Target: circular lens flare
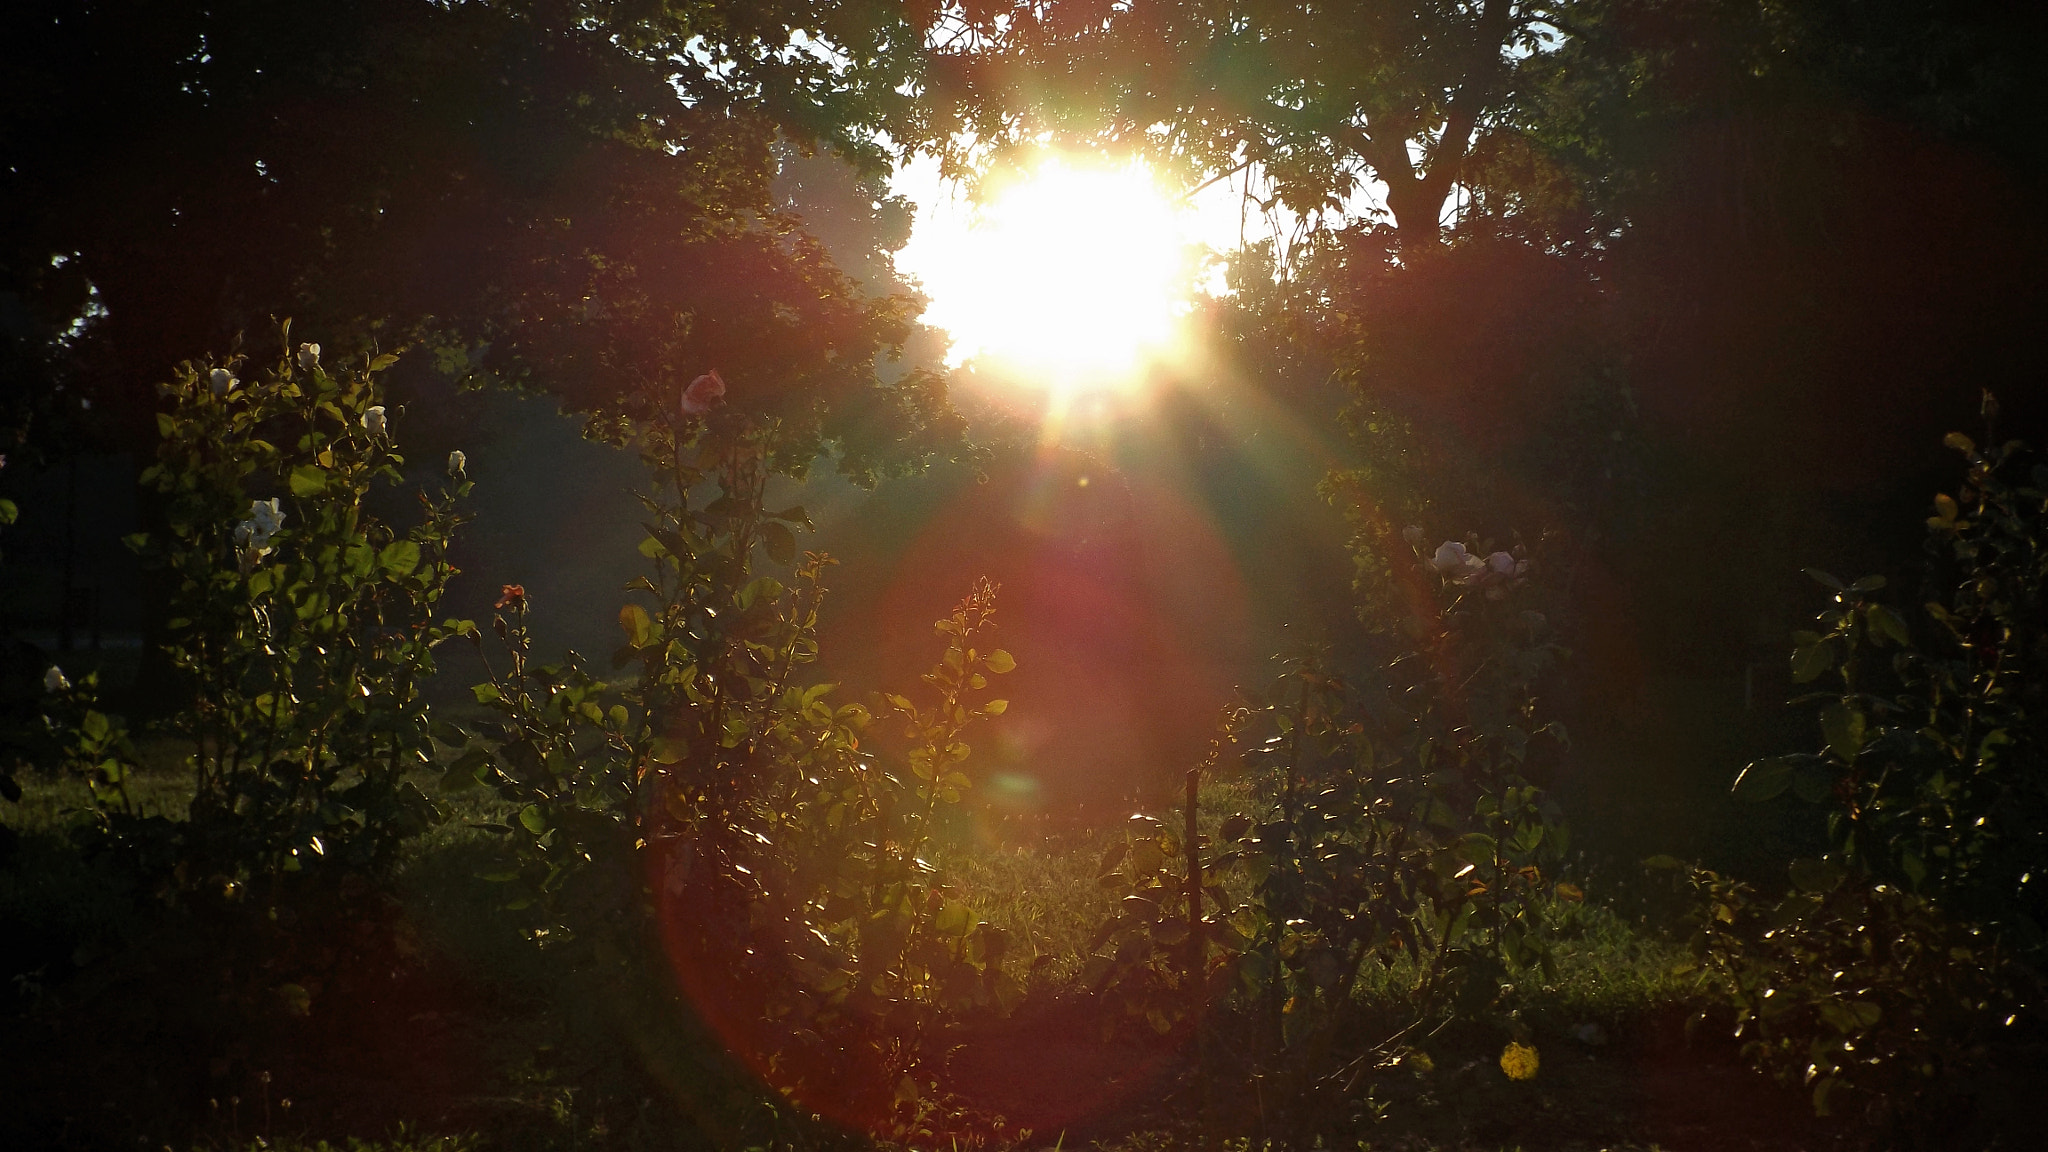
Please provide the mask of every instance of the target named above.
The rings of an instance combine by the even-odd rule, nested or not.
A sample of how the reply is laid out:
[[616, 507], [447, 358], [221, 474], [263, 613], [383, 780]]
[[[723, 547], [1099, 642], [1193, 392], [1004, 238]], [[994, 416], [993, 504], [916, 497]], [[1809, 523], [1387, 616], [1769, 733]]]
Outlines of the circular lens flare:
[[985, 187], [984, 199], [973, 217], [929, 215], [898, 260], [902, 269], [918, 279], [931, 300], [924, 321], [947, 331], [953, 340], [953, 363], [971, 359], [983, 366], [1060, 392], [1100, 389], [1129, 383], [1176, 342], [1192, 291], [1195, 248], [1188, 242], [1187, 211], [1141, 166], [1082, 166], [1052, 156]]

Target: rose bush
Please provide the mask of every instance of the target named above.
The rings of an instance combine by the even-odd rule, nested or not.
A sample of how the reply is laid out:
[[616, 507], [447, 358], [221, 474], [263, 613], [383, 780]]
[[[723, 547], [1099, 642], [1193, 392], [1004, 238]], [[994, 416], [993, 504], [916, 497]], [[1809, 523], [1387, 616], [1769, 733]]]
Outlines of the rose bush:
[[132, 760], [120, 721], [93, 710], [52, 720], [71, 734], [71, 762], [94, 781], [101, 803], [86, 834], [101, 848], [125, 858], [161, 898], [277, 907], [302, 887], [375, 877], [390, 866], [400, 843], [440, 819], [440, 808], [407, 779], [431, 754], [421, 688], [434, 671], [433, 648], [473, 626], [434, 615], [454, 569], [446, 557], [467, 481], [419, 498], [420, 519], [408, 528], [383, 522], [367, 503], [373, 488], [406, 482], [384, 415], [378, 375], [396, 359], [385, 355], [348, 371], [323, 367], [317, 345], [307, 342], [256, 378], [242, 381], [243, 356], [214, 366], [185, 364], [165, 387], [158, 459], [141, 478], [164, 499], [166, 531], [129, 540], [170, 589], [169, 655], [185, 695], [158, 727], [187, 746], [195, 791], [186, 820], [136, 815], [127, 803], [125, 782]]

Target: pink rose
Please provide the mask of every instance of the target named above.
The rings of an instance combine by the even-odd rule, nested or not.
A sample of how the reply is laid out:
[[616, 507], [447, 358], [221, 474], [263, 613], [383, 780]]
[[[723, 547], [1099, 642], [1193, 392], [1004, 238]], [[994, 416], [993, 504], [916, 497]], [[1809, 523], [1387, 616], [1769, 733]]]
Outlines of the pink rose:
[[681, 412], [685, 418], [705, 415], [722, 402], [726, 392], [726, 384], [715, 369], [697, 377], [684, 391], [681, 400]]

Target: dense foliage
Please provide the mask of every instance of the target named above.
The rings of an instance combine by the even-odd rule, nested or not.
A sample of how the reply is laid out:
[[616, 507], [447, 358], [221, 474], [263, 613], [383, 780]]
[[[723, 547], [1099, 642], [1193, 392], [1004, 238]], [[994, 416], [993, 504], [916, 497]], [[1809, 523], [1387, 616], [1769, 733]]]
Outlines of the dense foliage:
[[1357, 988], [1369, 972], [1398, 969], [1408, 997], [1383, 1057], [1399, 1058], [1399, 1036], [1452, 1016], [1507, 1027], [1519, 984], [1551, 974], [1556, 911], [1582, 897], [1557, 874], [1570, 840], [1556, 808], [1532, 782], [1566, 745], [1562, 726], [1542, 715], [1535, 696], [1559, 653], [1532, 601], [1531, 563], [1524, 548], [1477, 556], [1458, 541], [1425, 548], [1420, 529], [1409, 529], [1410, 554], [1402, 574], [1414, 598], [1403, 650], [1370, 669], [1348, 676], [1320, 652], [1290, 658], [1272, 690], [1229, 713], [1210, 760], [1196, 773], [1219, 771], [1227, 747], [1243, 758], [1255, 807], [1222, 815], [1213, 835], [1200, 832], [1192, 809], [1182, 828], [1135, 817], [1128, 842], [1103, 859], [1103, 882], [1129, 892], [1097, 938], [1112, 946], [1083, 975], [1160, 1032], [1235, 1000], [1259, 1023], [1261, 1060], [1269, 1068], [1314, 1069], [1355, 1025], [1362, 1006]]
[[1950, 1105], [1981, 1068], [1998, 1033], [2040, 1013], [2044, 910], [2032, 873], [2040, 869], [2048, 809], [2040, 777], [2044, 581], [2043, 535], [2048, 526], [2048, 475], [2019, 441], [1979, 446], [1959, 432], [1948, 439], [1968, 465], [1960, 491], [1936, 496], [1929, 528], [1928, 600], [1919, 611], [1901, 612], [1878, 599], [1882, 577], [1848, 583], [1814, 572], [1835, 594], [1791, 656], [1796, 680], [1840, 685], [1816, 694], [1824, 750], [1757, 761], [1736, 780], [1736, 795], [1761, 803], [1789, 794], [1827, 812], [1829, 851], [1791, 864], [1791, 892], [1770, 900], [1711, 872], [1695, 878], [1707, 899], [1696, 946], [1721, 975], [1757, 1061], [1808, 1086], [1823, 1113], [1848, 1099], [1878, 1118], [1920, 1120]]
[[[727, 404], [723, 379], [707, 373], [676, 398], [668, 418], [631, 426], [659, 490], [641, 498], [650, 517], [640, 551], [652, 566], [617, 617], [624, 637], [611, 666], [632, 670], [621, 683], [597, 679], [574, 653], [557, 665], [532, 658], [525, 590], [507, 586], [492, 628], [504, 645], [503, 661], [474, 696], [504, 719], [472, 731], [444, 729], [457, 751], [444, 787], [491, 786], [513, 806], [514, 867], [493, 878], [511, 885], [510, 910], [525, 913], [532, 939], [549, 948], [578, 946], [614, 960], [659, 938], [697, 1010], [777, 1087], [808, 1106], [872, 1125], [914, 1125], [932, 1085], [921, 1040], [947, 1008], [1015, 999], [1016, 985], [1002, 970], [1007, 936], [944, 895], [924, 858], [938, 812], [969, 789], [967, 727], [1004, 711], [1005, 701], [974, 702], [993, 676], [1015, 666], [1007, 652], [990, 648], [995, 588], [984, 583], [938, 626], [946, 656], [924, 679], [930, 700], [892, 693], [877, 700], [885, 720], [860, 703], [834, 704], [833, 687], [805, 675], [818, 656], [817, 619], [829, 557], [798, 552], [795, 532], [809, 526], [804, 508], [768, 509], [763, 502], [772, 473], [806, 463], [785, 425]], [[895, 721], [906, 725], [906, 743], [886, 760], [868, 729]]]
[[130, 540], [173, 584], [170, 654], [185, 696], [163, 728], [188, 749], [194, 787], [188, 818], [177, 823], [136, 811], [124, 785], [135, 764], [120, 722], [88, 708], [76, 722], [68, 763], [91, 778], [99, 806], [96, 842], [127, 857], [151, 885], [234, 903], [248, 898], [270, 905], [284, 897], [280, 882], [306, 872], [359, 883], [388, 869], [400, 842], [439, 820], [440, 810], [407, 778], [429, 754], [423, 686], [435, 670], [431, 649], [473, 625], [434, 618], [452, 569], [446, 555], [459, 497], [468, 489], [457, 454], [438, 498], [419, 492], [419, 523], [401, 530], [378, 516], [373, 491], [405, 482], [376, 375], [396, 358], [385, 356], [348, 371], [323, 363], [320, 346], [306, 342], [251, 380], [246, 358], [182, 366], [166, 388], [158, 462], [143, 477], [166, 496], [168, 533]]
[[[579, 409], [605, 408], [691, 364], [715, 363], [760, 381], [749, 402], [804, 411], [814, 398], [876, 388], [875, 361], [908, 330], [906, 302], [851, 286], [774, 192], [778, 154], [824, 146], [876, 167], [878, 132], [914, 138], [916, 110], [902, 90], [923, 68], [923, 27], [898, 4], [437, 4], [404, 0], [337, 0], [311, 4], [23, 4], [0, 16], [7, 94], [0, 111], [0, 282], [5, 292], [4, 426], [56, 447], [61, 428], [81, 421], [119, 447], [145, 444], [152, 405], [143, 387], [167, 364], [292, 314], [338, 355], [426, 343], [439, 370], [460, 379], [517, 381], [555, 392]], [[839, 411], [838, 438], [863, 442], [856, 464], [934, 414], [916, 389]]]

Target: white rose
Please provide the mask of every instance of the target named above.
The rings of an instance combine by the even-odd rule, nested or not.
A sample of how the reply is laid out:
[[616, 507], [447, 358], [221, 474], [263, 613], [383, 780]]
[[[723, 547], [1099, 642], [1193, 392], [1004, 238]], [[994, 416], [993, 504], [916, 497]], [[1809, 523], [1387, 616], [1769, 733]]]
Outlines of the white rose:
[[53, 665], [45, 672], [43, 683], [46, 691], [52, 693], [62, 692], [70, 689], [71, 685], [60, 667]]
[[1403, 539], [1411, 546], [1419, 546], [1424, 536], [1424, 530], [1419, 525], [1410, 525], [1403, 528], [1401, 534]]
[[462, 477], [466, 470], [466, 456], [464, 452], [458, 449], [450, 452], [448, 458], [448, 470], [451, 476]]
[[385, 406], [379, 405], [373, 405], [366, 409], [362, 417], [362, 426], [375, 438], [381, 438], [385, 435], [387, 426]]
[[249, 519], [237, 524], [232, 538], [239, 547], [238, 564], [245, 573], [270, 552], [270, 539], [280, 530], [286, 514], [282, 511], [280, 499], [274, 498], [266, 501], [252, 501]]
[[297, 360], [301, 369], [310, 372], [318, 367], [321, 353], [320, 345], [316, 343], [303, 343], [298, 347]]
[[209, 383], [212, 393], [218, 397], [225, 397], [239, 381], [225, 368], [213, 368], [209, 374]]
[[286, 516], [281, 507], [281, 502], [279, 498], [274, 497], [266, 501], [252, 501], [250, 516], [258, 532], [266, 538], [280, 530]]
[[234, 538], [237, 545], [236, 553], [239, 570], [245, 574], [251, 571], [255, 565], [271, 552], [268, 542], [270, 537], [260, 533], [255, 521], [246, 521], [237, 525]]
[[1467, 567], [1472, 558], [1462, 543], [1455, 541], [1446, 541], [1441, 545], [1432, 558], [1431, 564], [1437, 572], [1447, 576], [1462, 573]]
[[1517, 573], [1518, 563], [1512, 555], [1505, 551], [1497, 551], [1486, 558], [1486, 567], [1489, 576], [1503, 579], [1511, 577]]

